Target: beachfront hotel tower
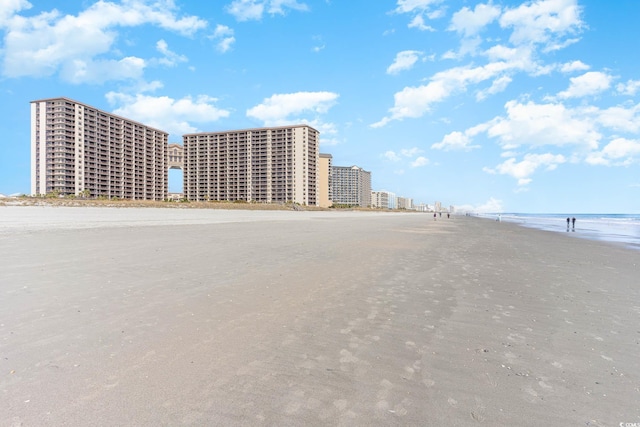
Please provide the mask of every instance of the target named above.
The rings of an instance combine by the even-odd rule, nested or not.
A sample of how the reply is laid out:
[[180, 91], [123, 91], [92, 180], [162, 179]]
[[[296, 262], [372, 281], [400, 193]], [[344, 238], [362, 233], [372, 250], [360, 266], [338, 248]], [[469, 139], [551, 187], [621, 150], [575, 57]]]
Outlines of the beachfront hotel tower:
[[164, 200], [167, 195], [167, 149], [168, 133], [87, 105], [67, 98], [51, 98], [31, 102], [31, 195], [67, 195], [144, 200]]
[[318, 205], [318, 196], [319, 132], [308, 125], [287, 126], [188, 134], [183, 136], [184, 158], [183, 174], [185, 198], [191, 201], [239, 201], [263, 203], [296, 203], [302, 205]]
[[332, 155], [325, 153], [319, 153], [318, 182], [318, 206], [327, 208], [333, 205], [332, 198]]
[[357, 166], [346, 167], [342, 166], [332, 166], [332, 195], [334, 205], [342, 205], [364, 207], [371, 207], [371, 172], [365, 170]]

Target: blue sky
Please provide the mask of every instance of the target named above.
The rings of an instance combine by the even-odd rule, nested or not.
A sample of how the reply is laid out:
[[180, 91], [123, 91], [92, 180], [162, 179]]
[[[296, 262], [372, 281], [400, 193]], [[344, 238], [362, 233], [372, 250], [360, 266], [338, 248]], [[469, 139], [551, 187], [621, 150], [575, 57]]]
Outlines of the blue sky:
[[[30, 191], [29, 101], [62, 95], [170, 132], [170, 142], [181, 142], [183, 133], [249, 128], [307, 122], [321, 132], [321, 152], [332, 153], [334, 165], [357, 165], [372, 172], [372, 189], [389, 191], [425, 203], [496, 212], [640, 212], [640, 61], [635, 43], [640, 37], [640, 0], [539, 0], [535, 1], [413, 0], [115, 0], [52, 1], [0, 0], [0, 148], [0, 194]], [[170, 191], [178, 189], [179, 175], [171, 174]]]

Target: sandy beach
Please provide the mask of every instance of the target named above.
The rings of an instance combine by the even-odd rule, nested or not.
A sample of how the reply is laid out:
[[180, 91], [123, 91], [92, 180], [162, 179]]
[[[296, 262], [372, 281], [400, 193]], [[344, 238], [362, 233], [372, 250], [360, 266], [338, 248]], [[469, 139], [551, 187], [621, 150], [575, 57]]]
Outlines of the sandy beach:
[[194, 210], [127, 208], [0, 207], [0, 426], [342, 425], [347, 426], [618, 426], [622, 423], [640, 423], [640, 252], [616, 245], [472, 217], [434, 218], [427, 214], [396, 213]]

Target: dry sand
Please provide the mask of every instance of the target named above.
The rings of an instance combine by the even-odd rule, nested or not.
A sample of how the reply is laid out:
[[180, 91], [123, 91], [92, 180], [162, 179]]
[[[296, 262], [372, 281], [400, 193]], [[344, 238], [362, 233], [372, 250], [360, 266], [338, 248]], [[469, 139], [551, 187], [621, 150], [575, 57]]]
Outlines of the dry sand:
[[320, 425], [511, 426], [618, 426], [622, 423], [640, 423], [640, 253], [624, 247], [474, 218], [434, 219], [428, 215], [339, 212], [261, 212], [148, 209], [0, 207], [0, 426]]

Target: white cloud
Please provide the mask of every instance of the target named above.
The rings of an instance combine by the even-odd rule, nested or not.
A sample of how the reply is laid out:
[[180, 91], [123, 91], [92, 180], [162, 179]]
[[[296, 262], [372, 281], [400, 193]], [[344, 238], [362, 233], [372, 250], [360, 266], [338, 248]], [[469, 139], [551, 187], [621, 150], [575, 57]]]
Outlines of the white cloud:
[[444, 0], [398, 0], [395, 12], [401, 14], [409, 14], [413, 16], [408, 26], [410, 28], [416, 28], [422, 31], [435, 31], [434, 28], [426, 24], [424, 18], [425, 16], [430, 19], [437, 19], [445, 15], [441, 8], [434, 8], [434, 6], [440, 5]]
[[262, 103], [247, 110], [247, 116], [261, 121], [267, 126], [281, 125], [293, 122], [308, 122], [308, 120], [302, 119], [298, 115], [305, 113], [310, 113], [316, 115], [325, 114], [337, 101], [339, 95], [331, 92], [299, 92], [288, 94], [276, 94], [268, 98], [264, 99]]
[[623, 138], [615, 138], [600, 151], [592, 153], [587, 157], [586, 162], [593, 165], [604, 165], [608, 166], [613, 165], [628, 165], [640, 160], [640, 140], [635, 140]]
[[606, 73], [600, 72], [588, 72], [580, 76], [571, 78], [570, 79], [570, 87], [565, 91], [560, 92], [557, 96], [562, 99], [581, 97], [598, 94], [608, 89], [611, 85], [612, 77]]
[[400, 51], [402, 52], [397, 53], [396, 57], [393, 63], [387, 69], [387, 74], [397, 74], [403, 71], [411, 69], [420, 58], [423, 54], [422, 52], [413, 50]]
[[592, 116], [581, 111], [568, 109], [563, 104], [538, 104], [531, 102], [524, 104], [514, 101], [509, 101], [505, 106], [507, 113], [507, 117], [498, 117], [487, 123], [487, 136], [497, 138], [504, 149], [508, 150], [525, 145], [533, 147], [538, 147], [547, 145], [556, 146], [572, 145], [592, 149], [597, 148], [601, 135], [597, 130]]
[[234, 30], [227, 26], [223, 25], [217, 25], [213, 35], [209, 37], [217, 42], [216, 49], [220, 52], [224, 53], [230, 50], [233, 43], [235, 43]]
[[421, 156], [418, 156], [411, 164], [411, 166], [412, 168], [421, 167], [429, 164], [430, 160], [425, 157]]
[[[399, 162], [404, 159], [410, 159], [415, 157], [415, 159], [409, 161], [410, 167], [414, 168], [424, 166], [430, 163], [426, 157], [420, 156], [414, 157], [423, 152], [423, 150], [417, 147], [413, 147], [406, 149], [402, 149], [398, 152], [390, 150], [386, 151], [382, 156], [388, 160], [394, 162]], [[403, 173], [404, 173], [404, 170], [399, 170]]]
[[400, 153], [401, 153], [402, 156], [407, 157], [412, 157], [418, 154], [423, 152], [423, 150], [418, 148], [419, 147], [413, 147], [409, 149], [401, 149]]
[[413, 147], [408, 149], [402, 149], [397, 153], [391, 150], [387, 151], [382, 155], [390, 161], [396, 162], [401, 161], [403, 157], [406, 158], [411, 158], [423, 152], [423, 150], [417, 147]]
[[578, 61], [574, 61], [562, 64], [560, 67], [561, 72], [566, 73], [570, 73], [576, 71], [585, 71], [591, 68], [586, 64], [585, 65], [582, 61], [576, 60]]
[[427, 11], [434, 5], [440, 4], [443, 0], [398, 0], [397, 3], [396, 13], [408, 13], [423, 12]]
[[504, 91], [512, 81], [512, 78], [508, 76], [502, 76], [495, 79], [490, 88], [476, 92], [476, 100], [480, 101], [486, 99], [489, 95], [493, 95]]
[[105, 96], [111, 105], [115, 106], [113, 113], [130, 118], [168, 132], [175, 138], [187, 133], [191, 133], [200, 131], [191, 123], [210, 123], [229, 116], [229, 111], [214, 106], [218, 99], [203, 95], [194, 98], [186, 97], [179, 99], [174, 99], [167, 96], [150, 96], [141, 94], [133, 95], [114, 92], [110, 92]]
[[312, 51], [317, 53], [318, 52], [325, 49], [325, 45], [323, 41], [323, 37], [318, 35], [312, 37], [312, 39], [316, 45], [312, 47]]
[[[537, 0], [524, 3], [517, 7], [505, 10], [499, 21], [502, 27], [514, 29], [509, 39], [514, 45], [531, 44], [541, 44], [547, 46], [547, 50], [560, 48], [567, 45], [559, 41], [562, 37], [578, 33], [584, 24], [581, 19], [581, 9], [578, 5], [576, 0]], [[570, 43], [576, 40], [571, 38]]]
[[461, 150], [468, 151], [475, 148], [479, 148], [479, 145], [471, 145], [473, 138], [478, 132], [477, 128], [471, 128], [464, 132], [464, 133], [457, 131], [452, 132], [444, 136], [443, 140], [437, 143], [434, 143], [430, 148], [447, 151], [454, 151]]
[[619, 93], [630, 96], [635, 96], [640, 90], [640, 80], [629, 80], [625, 83], [621, 83], [616, 86], [616, 89]]
[[401, 160], [401, 157], [393, 151], [391, 150], [387, 150], [383, 155], [384, 157], [393, 162], [397, 162]]
[[488, 173], [497, 174], [508, 175], [518, 180], [518, 185], [522, 186], [527, 185], [532, 181], [531, 176], [538, 168], [546, 166], [546, 170], [552, 170], [556, 169], [557, 165], [566, 162], [566, 158], [562, 155], [555, 155], [548, 153], [544, 154], [528, 154], [518, 163], [515, 158], [511, 158], [493, 168], [484, 168], [483, 170]]
[[227, 12], [234, 16], [238, 21], [259, 20], [261, 19], [264, 12], [264, 2], [257, 0], [235, 0], [226, 7]]
[[605, 127], [613, 130], [617, 132], [625, 132], [633, 134], [640, 132], [640, 104], [636, 104], [628, 107], [622, 106], [611, 107], [603, 110], [593, 110], [596, 117], [597, 123]]
[[504, 62], [496, 62], [480, 67], [457, 67], [435, 74], [428, 84], [416, 87], [406, 87], [394, 95], [395, 105], [389, 110], [391, 114], [380, 121], [371, 125], [374, 127], [381, 127], [393, 120], [401, 120], [405, 118], [417, 118], [430, 111], [433, 104], [441, 102], [448, 97], [465, 90], [468, 84], [482, 82], [508, 70], [515, 66]]
[[156, 49], [165, 56], [158, 61], [162, 64], [169, 66], [174, 66], [180, 62], [187, 62], [187, 56], [177, 54], [169, 49], [166, 41], [161, 39], [156, 44]]
[[120, 60], [84, 60], [78, 59], [69, 61], [63, 64], [60, 74], [63, 80], [76, 84], [88, 83], [89, 84], [100, 84], [110, 80], [118, 80], [141, 79], [146, 65], [143, 59], [135, 57], [127, 57]]
[[[148, 24], [185, 35], [190, 35], [207, 25], [205, 21], [194, 16], [178, 17], [172, 1], [157, 2], [150, 4], [141, 0], [129, 0], [121, 4], [105, 1], [98, 2], [76, 15], [61, 15], [58, 11], [44, 12], [32, 17], [13, 15], [3, 18], [6, 31], [2, 72], [7, 77], [31, 76], [36, 77], [52, 75], [61, 68], [66, 69], [63, 76], [74, 78], [73, 82], [88, 82], [131, 78], [138, 74], [123, 72], [123, 66], [131, 65], [131, 61], [114, 52], [113, 46], [118, 35], [115, 30], [119, 27], [130, 27]], [[99, 72], [98, 64], [107, 64], [107, 68], [114, 71], [113, 76], [101, 70], [99, 76], [90, 76], [79, 71]], [[25, 7], [26, 2], [19, 2], [12, 10], [16, 12]], [[116, 57], [95, 59], [98, 55], [103, 55], [111, 53]], [[81, 79], [76, 76], [85, 75]]]
[[425, 24], [424, 19], [422, 15], [417, 15], [412, 19], [408, 25], [409, 28], [416, 28], [420, 30], [421, 31], [435, 31], [435, 29], [429, 25]]
[[453, 15], [449, 29], [449, 30], [459, 32], [465, 37], [469, 37], [477, 35], [482, 29], [484, 27], [498, 18], [501, 12], [500, 8], [491, 4], [477, 4], [474, 10], [464, 7]]
[[0, 3], [0, 28], [7, 26], [11, 21], [14, 15], [18, 12], [32, 8], [32, 4], [25, 0], [2, 0]]
[[235, 17], [239, 21], [261, 20], [265, 12], [271, 15], [279, 14], [286, 15], [286, 9], [305, 11], [309, 10], [308, 6], [304, 3], [300, 3], [296, 0], [234, 0], [226, 7], [226, 11]]
[[287, 8], [299, 11], [307, 11], [310, 9], [306, 4], [298, 2], [297, 0], [270, 0], [268, 3], [268, 13], [272, 14], [278, 14], [285, 15], [285, 8]]

